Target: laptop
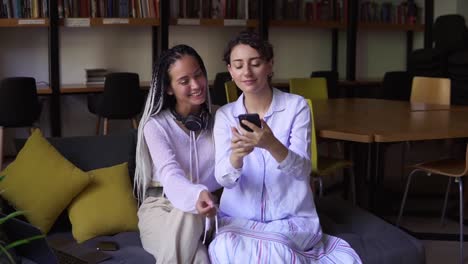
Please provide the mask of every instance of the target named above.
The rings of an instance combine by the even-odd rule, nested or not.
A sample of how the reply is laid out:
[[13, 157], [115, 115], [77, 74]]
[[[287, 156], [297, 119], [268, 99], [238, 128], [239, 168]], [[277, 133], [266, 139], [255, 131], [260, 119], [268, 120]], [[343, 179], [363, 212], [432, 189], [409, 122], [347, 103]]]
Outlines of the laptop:
[[[47, 238], [34, 240], [20, 246], [15, 247], [15, 251], [21, 256], [29, 259], [39, 264], [89, 264], [98, 263], [111, 258], [111, 255], [105, 253], [76, 243], [73, 239], [56, 237], [51, 239]], [[16, 218], [11, 218], [1, 225], [5, 228], [6, 234], [10, 241], [14, 241], [43, 234], [37, 227]], [[0, 216], [4, 216], [4, 214], [0, 214]]]

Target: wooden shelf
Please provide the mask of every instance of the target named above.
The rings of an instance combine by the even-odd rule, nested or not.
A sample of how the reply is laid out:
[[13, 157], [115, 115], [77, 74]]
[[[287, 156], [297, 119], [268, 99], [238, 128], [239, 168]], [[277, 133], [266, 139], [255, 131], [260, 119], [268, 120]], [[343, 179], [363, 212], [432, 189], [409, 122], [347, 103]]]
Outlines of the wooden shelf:
[[49, 25], [49, 19], [47, 18], [23, 19], [11, 19], [3, 18], [1, 19], [0, 20], [0, 27], [48, 27]]
[[[83, 84], [62, 84], [60, 89], [60, 93], [63, 94], [70, 94], [91, 93], [95, 93], [102, 92], [104, 89], [104, 84], [89, 85]], [[142, 90], [148, 90], [150, 86], [150, 81], [143, 81], [139, 83]]]
[[48, 86], [38, 85], [37, 88], [37, 94], [40, 95], [48, 95], [52, 94], [52, 91], [50, 87]]
[[159, 18], [67, 18], [63, 19], [60, 19], [59, 23], [61, 26], [72, 27], [80, 27], [103, 26], [159, 26], [160, 22]]
[[420, 32], [424, 31], [424, 25], [422, 24], [400, 24], [380, 23], [366, 23], [360, 22], [358, 25], [358, 30], [362, 29], [365, 30], [378, 30], [399, 31], [415, 31]]
[[196, 26], [227, 27], [231, 26], [250, 27], [258, 27], [258, 21], [249, 19], [248, 20], [244, 19], [208, 19], [204, 18], [200, 19], [196, 18], [171, 18], [170, 21], [170, 25], [183, 26]]
[[305, 27], [314, 28], [335, 29], [344, 29], [346, 28], [346, 24], [342, 22], [338, 21], [315, 21], [295, 20], [274, 20], [270, 21], [270, 26], [275, 27]]

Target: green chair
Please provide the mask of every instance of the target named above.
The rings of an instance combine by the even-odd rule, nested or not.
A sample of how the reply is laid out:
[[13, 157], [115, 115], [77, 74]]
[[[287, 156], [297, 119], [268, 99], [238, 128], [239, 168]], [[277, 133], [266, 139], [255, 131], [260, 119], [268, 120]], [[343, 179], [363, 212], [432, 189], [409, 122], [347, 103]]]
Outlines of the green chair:
[[311, 78], [291, 78], [289, 81], [289, 87], [290, 93], [297, 94], [303, 96], [304, 98], [313, 100], [316, 99], [328, 99], [327, 85], [325, 77], [313, 77]]
[[226, 95], [227, 103], [229, 103], [233, 102], [237, 100], [239, 96], [237, 91], [237, 87], [234, 81], [227, 81], [229, 82], [225, 82], [225, 91]]
[[[319, 182], [319, 198], [323, 197], [323, 182], [322, 178], [329, 176], [335, 173], [339, 170], [344, 169], [349, 169], [350, 175], [350, 183], [352, 204], [355, 205], [356, 204], [355, 185], [355, 180], [353, 168], [353, 162], [348, 160], [335, 158], [323, 157], [318, 155], [316, 133], [314, 125], [314, 115], [313, 111], [312, 102], [310, 99], [306, 99], [308, 103], [311, 110], [311, 121], [312, 125], [311, 134], [311, 149], [312, 177], [312, 182]], [[314, 188], [313, 184], [312, 186], [313, 190]]]
[[[308, 99], [312, 100], [317, 99], [328, 99], [328, 93], [327, 82], [325, 77], [312, 77], [310, 78], [291, 78], [289, 81], [289, 87], [290, 93], [296, 94]], [[342, 151], [342, 147], [339, 141], [332, 140], [327, 139], [319, 142], [328, 144], [328, 153], [331, 153], [331, 143], [336, 144], [337, 149], [340, 154]]]

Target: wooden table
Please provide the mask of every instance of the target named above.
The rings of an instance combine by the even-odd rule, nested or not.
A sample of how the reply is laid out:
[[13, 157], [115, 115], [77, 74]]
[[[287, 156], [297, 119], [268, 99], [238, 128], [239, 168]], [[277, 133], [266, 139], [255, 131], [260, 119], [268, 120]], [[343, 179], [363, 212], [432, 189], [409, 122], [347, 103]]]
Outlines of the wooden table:
[[468, 137], [468, 107], [464, 106], [436, 105], [389, 100], [352, 98], [346, 99], [314, 100], [313, 105], [317, 132], [319, 137], [364, 143], [381, 142], [393, 142], [456, 138]]
[[383, 161], [382, 157], [386, 143], [398, 142], [441, 139], [460, 138], [468, 138], [468, 106], [435, 105], [386, 100], [353, 98], [355, 99], [348, 99], [313, 100], [313, 106], [316, 130], [319, 137], [353, 142], [364, 143], [368, 145], [368, 164], [367, 173], [370, 181], [369, 192], [369, 201], [371, 210], [376, 211], [378, 195], [382, 193], [383, 171]]

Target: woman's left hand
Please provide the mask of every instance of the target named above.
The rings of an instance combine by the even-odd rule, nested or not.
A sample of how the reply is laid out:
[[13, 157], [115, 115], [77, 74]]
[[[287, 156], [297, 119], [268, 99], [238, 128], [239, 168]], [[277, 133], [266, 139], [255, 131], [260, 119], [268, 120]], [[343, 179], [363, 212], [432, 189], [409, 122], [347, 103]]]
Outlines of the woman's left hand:
[[211, 217], [215, 215], [216, 213], [216, 207], [214, 203], [213, 199], [211, 195], [208, 191], [204, 190], [200, 194], [196, 203], [196, 208], [199, 214], [207, 217]]

